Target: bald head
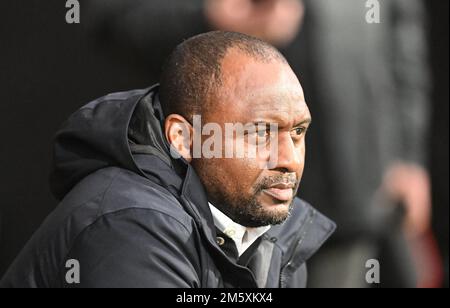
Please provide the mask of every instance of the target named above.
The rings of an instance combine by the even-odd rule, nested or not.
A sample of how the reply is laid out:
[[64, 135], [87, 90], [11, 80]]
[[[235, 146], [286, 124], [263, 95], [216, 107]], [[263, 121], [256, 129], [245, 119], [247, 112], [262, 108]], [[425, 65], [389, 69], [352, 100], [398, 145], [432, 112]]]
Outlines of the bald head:
[[211, 99], [219, 92], [223, 82], [222, 61], [230, 51], [242, 53], [258, 61], [267, 63], [273, 61], [286, 62], [285, 58], [276, 48], [261, 40], [241, 33], [218, 31], [214, 31], [195, 36], [178, 45], [169, 57], [163, 69], [160, 84], [160, 97], [165, 115], [178, 114], [190, 121], [195, 113], [201, 115], [208, 109]]

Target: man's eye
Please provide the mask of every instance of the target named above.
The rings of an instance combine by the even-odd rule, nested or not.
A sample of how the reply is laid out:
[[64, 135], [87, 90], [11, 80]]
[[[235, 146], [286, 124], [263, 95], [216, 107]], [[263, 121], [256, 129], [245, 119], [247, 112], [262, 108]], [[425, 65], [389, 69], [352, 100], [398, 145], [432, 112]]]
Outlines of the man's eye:
[[293, 131], [294, 135], [299, 136], [305, 133], [306, 132], [306, 128], [304, 127], [297, 127], [296, 129], [295, 127]]

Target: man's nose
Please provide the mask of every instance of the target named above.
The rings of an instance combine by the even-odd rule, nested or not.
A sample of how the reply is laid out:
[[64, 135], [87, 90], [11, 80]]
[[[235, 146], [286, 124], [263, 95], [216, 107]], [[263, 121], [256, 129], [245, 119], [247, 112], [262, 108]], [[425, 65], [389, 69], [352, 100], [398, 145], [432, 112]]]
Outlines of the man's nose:
[[304, 151], [301, 149], [295, 146], [294, 142], [289, 134], [280, 134], [278, 137], [278, 142], [277, 159], [272, 163], [273, 169], [282, 169], [287, 171], [285, 172], [299, 172], [303, 164], [304, 159], [303, 155]]

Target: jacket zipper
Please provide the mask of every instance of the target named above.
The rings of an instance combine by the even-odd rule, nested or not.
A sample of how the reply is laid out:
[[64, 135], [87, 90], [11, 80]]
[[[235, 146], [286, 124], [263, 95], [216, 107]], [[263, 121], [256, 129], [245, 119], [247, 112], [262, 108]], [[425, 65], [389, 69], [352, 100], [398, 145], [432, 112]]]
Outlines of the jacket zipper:
[[285, 288], [286, 286], [287, 274], [286, 272], [292, 264], [299, 246], [300, 246], [303, 241], [303, 239], [307, 232], [307, 226], [309, 226], [313, 220], [315, 216], [315, 211], [311, 211], [310, 216], [309, 218], [305, 219], [305, 222], [301, 228], [299, 232], [299, 236], [296, 240], [294, 249], [291, 255], [289, 260], [286, 265], [282, 267], [280, 274], [280, 288]]

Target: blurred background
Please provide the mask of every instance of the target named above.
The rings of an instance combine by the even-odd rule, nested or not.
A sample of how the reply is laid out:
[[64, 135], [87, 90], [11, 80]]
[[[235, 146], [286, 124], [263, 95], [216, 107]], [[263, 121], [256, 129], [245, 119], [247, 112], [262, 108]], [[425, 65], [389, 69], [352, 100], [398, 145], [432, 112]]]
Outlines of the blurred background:
[[[309, 287], [448, 287], [449, 201], [449, 61], [449, 2], [445, 0], [338, 0], [80, 0], [80, 24], [67, 24], [65, 1], [3, 0], [0, 4], [0, 120], [0, 277], [42, 221], [57, 204], [49, 190], [47, 180], [51, 159], [53, 135], [68, 115], [91, 100], [107, 93], [148, 86], [156, 82], [165, 58], [178, 43], [192, 35], [214, 29], [232, 30], [257, 36], [277, 46], [287, 58], [302, 83], [314, 120], [307, 142], [307, 164], [299, 194], [338, 223], [338, 231], [309, 265]], [[381, 284], [369, 285], [365, 279], [368, 259], [379, 259], [381, 268]], [[370, 23], [377, 20], [377, 3], [380, 23]]]

